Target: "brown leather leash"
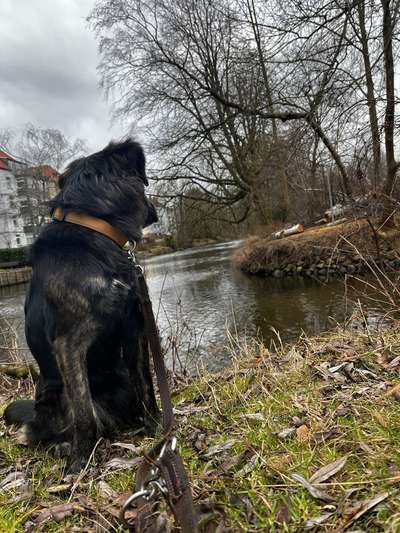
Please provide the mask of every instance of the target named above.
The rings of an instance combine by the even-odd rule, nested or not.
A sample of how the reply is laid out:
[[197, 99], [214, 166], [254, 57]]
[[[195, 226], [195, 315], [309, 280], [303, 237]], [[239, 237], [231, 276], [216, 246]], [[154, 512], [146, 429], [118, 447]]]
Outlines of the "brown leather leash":
[[[135, 491], [125, 502], [120, 514], [121, 521], [129, 528], [139, 533], [150, 533], [154, 531], [157, 518], [155, 511], [159, 497], [163, 496], [169, 506], [182, 533], [194, 533], [198, 530], [191, 490], [189, 482], [182, 459], [176, 448], [176, 437], [174, 436], [175, 422], [165, 366], [159, 335], [142, 267], [136, 264], [132, 249], [128, 254], [136, 269], [139, 289], [139, 294], [146, 330], [146, 340], [151, 351], [159, 390], [162, 410], [162, 439], [152, 447], [150, 451], [144, 455], [136, 476]], [[131, 508], [135, 506], [136, 514], [133, 523], [128, 522], [126, 515]]]

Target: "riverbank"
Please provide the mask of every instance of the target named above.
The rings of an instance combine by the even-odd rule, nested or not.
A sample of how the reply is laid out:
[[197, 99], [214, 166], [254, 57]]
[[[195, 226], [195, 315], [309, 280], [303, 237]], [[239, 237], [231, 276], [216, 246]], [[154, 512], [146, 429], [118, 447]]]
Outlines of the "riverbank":
[[321, 226], [310, 228], [303, 232], [283, 238], [275, 240], [269, 235], [252, 236], [246, 240], [233, 257], [234, 264], [246, 273], [277, 277], [292, 276], [299, 276], [316, 277], [325, 279], [340, 275], [361, 273], [369, 270], [371, 264], [376, 264], [384, 269], [398, 269], [400, 265], [400, 232], [394, 232], [387, 234], [378, 231], [366, 220], [361, 220], [347, 222], [334, 226]]
[[[400, 419], [400, 323], [396, 322], [390, 329], [380, 332], [337, 330], [329, 334], [312, 338], [304, 337], [272, 354], [261, 344], [233, 345], [234, 366], [216, 374], [208, 374], [175, 388], [173, 399], [179, 426], [178, 441], [189, 471], [195, 499], [202, 521], [201, 531], [242, 531], [335, 532], [340, 531], [397, 532], [400, 522], [400, 457], [398, 452]], [[62, 462], [52, 459], [49, 453], [39, 449], [29, 450], [18, 446], [2, 426], [0, 441], [0, 531], [123, 531], [117, 521], [119, 509], [132, 487], [132, 478], [140, 452], [148, 448], [152, 440], [122, 434], [116, 443], [101, 441], [94, 454], [94, 458], [80, 479], [63, 477]], [[32, 394], [29, 380], [2, 377], [0, 404], [7, 405], [11, 399]]]

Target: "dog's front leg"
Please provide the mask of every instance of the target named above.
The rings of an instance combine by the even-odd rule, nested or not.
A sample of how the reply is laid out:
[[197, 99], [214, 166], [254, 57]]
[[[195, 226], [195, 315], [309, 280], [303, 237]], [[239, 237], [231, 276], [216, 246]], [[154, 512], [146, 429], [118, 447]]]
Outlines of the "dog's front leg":
[[57, 338], [54, 343], [56, 359], [60, 369], [63, 381], [66, 413], [70, 426], [70, 432], [72, 436], [71, 451], [67, 467], [68, 473], [77, 473], [85, 466], [101, 433], [101, 425], [91, 395], [87, 370], [87, 352], [95, 337], [94, 329], [84, 322], [72, 333], [68, 333]]
[[123, 353], [124, 359], [129, 371], [131, 387], [135, 394], [136, 399], [135, 404], [138, 411], [143, 419], [144, 427], [147, 434], [152, 435], [155, 433], [160, 419], [160, 415], [155, 396], [150, 366], [150, 358], [147, 341], [141, 337], [131, 337], [124, 342]]

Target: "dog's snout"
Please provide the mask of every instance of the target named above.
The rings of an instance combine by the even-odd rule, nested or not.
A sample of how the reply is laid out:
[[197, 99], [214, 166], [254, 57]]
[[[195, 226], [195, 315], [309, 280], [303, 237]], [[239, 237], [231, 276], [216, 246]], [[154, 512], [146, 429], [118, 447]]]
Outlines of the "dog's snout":
[[158, 221], [158, 218], [157, 213], [155, 207], [153, 203], [149, 201], [148, 204], [148, 209], [147, 218], [145, 223], [145, 227], [146, 227]]

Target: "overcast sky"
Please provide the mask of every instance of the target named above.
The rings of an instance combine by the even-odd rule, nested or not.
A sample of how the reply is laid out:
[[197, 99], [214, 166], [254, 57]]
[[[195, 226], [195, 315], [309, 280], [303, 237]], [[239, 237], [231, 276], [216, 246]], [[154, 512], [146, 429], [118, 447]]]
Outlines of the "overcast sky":
[[112, 138], [117, 138], [124, 134], [123, 128], [117, 124], [111, 127], [110, 118], [110, 107], [98, 86], [98, 79], [96, 68], [98, 57], [94, 36], [87, 26], [86, 18], [96, 0], [1, 0], [0, 23], [0, 128], [19, 128], [28, 121], [38, 126], [57, 128], [70, 137], [82, 137], [88, 140], [89, 147], [94, 150], [100, 148]]

